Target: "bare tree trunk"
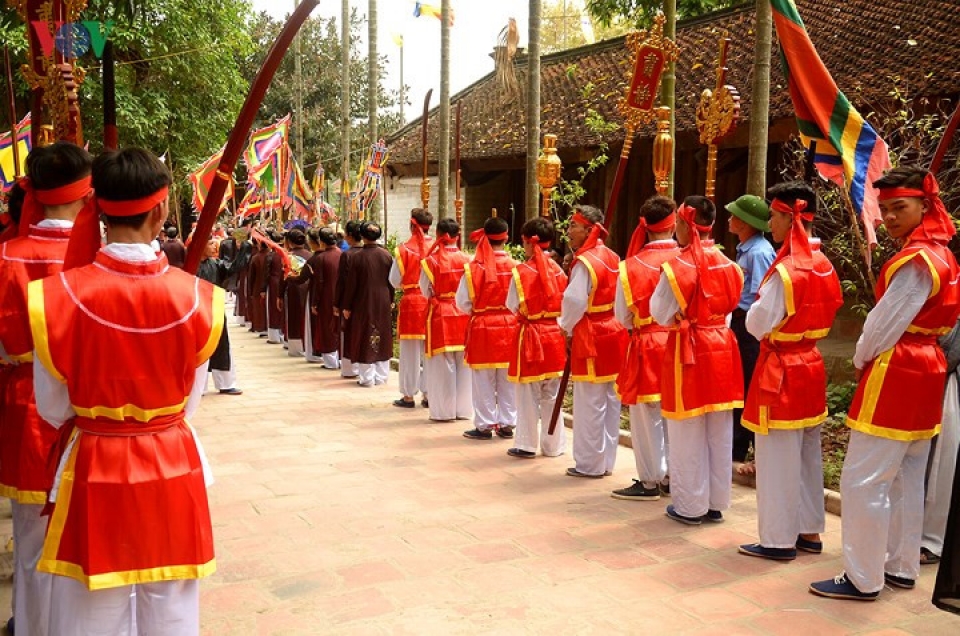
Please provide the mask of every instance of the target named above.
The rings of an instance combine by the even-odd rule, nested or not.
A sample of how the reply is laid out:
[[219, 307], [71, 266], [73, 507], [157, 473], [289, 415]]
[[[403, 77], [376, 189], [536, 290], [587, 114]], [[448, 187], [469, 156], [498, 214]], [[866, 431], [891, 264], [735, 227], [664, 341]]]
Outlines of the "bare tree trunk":
[[438, 218], [453, 217], [449, 204], [450, 146], [450, 133], [451, 125], [450, 102], [450, 35], [449, 24], [451, 9], [449, 0], [442, 0], [441, 7], [441, 87], [439, 107], [440, 125], [438, 180]]
[[525, 218], [529, 220], [537, 217], [539, 213], [537, 174], [537, 163], [540, 147], [540, 36], [542, 12], [542, 0], [529, 0], [529, 22], [528, 45], [526, 119], [527, 142], [526, 165], [526, 181], [524, 209]]
[[768, 144], [769, 102], [771, 62], [772, 10], [769, 0], [756, 0], [756, 24], [755, 28], [756, 38], [749, 129], [749, 149], [746, 192], [764, 198], [766, 187], [766, 171]]
[[[676, 140], [675, 93], [676, 77], [675, 73], [676, 63], [670, 60], [667, 64], [661, 80], [661, 104], [670, 108], [670, 136]], [[664, 36], [676, 42], [676, 0], [664, 0], [663, 8], [665, 20], [664, 29]], [[670, 161], [669, 181], [666, 196], [674, 197], [675, 165], [675, 144], [674, 144]], [[761, 2], [765, 0], [757, 0]]]
[[[378, 140], [378, 102], [379, 74], [377, 36], [378, 23], [377, 0], [369, 0], [368, 7], [368, 121], [370, 144], [375, 144]], [[371, 209], [366, 212], [369, 219], [378, 219], [380, 197], [379, 195], [372, 200]]]
[[350, 13], [349, 0], [342, 0], [341, 23], [341, 96], [342, 137], [341, 142], [342, 162], [341, 177], [342, 181], [341, 188], [341, 218], [345, 220], [350, 216], [349, 198], [350, 154], [350, 130], [351, 126], [350, 107]]
[[[305, 122], [303, 111], [303, 92], [302, 69], [301, 53], [302, 49], [301, 44], [301, 38], [298, 33], [295, 40], [294, 60], [296, 89], [295, 93], [296, 99], [296, 115], [294, 119], [296, 129], [296, 154], [298, 161], [304, 162], [303, 147], [304, 130]], [[300, 0], [294, 0], [294, 9], [299, 5]]]

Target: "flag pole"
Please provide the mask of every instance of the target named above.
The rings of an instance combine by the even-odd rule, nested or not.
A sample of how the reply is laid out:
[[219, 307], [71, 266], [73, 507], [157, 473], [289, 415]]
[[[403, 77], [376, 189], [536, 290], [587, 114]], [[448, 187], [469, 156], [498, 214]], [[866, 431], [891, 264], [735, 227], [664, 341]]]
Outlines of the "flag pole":
[[876, 284], [876, 279], [872, 269], [872, 260], [870, 254], [870, 250], [863, 235], [860, 224], [846, 185], [840, 188], [841, 193], [854, 233], [859, 250], [864, 260], [866, 275], [870, 288], [871, 294], [875, 294]]

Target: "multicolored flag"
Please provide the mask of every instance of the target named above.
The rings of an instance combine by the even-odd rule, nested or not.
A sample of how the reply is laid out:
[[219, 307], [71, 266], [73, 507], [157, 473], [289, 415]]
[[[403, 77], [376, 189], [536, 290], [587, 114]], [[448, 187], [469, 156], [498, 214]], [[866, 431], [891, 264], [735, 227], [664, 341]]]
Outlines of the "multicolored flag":
[[[415, 2], [414, 17], [419, 17], [424, 16], [433, 17], [439, 20], [442, 20], [442, 7], [432, 4], [420, 2]], [[453, 7], [451, 5], [450, 9], [449, 26], [453, 28], [455, 16]]]
[[811, 140], [817, 142], [814, 162], [820, 174], [846, 190], [857, 214], [861, 217], [870, 247], [876, 245], [876, 228], [881, 222], [876, 190], [871, 184], [891, 167], [887, 144], [852, 105], [840, 90], [820, 58], [800, 17], [794, 0], [771, 0], [774, 20], [781, 48], [781, 61], [804, 144], [809, 148]]
[[255, 187], [249, 187], [239, 206], [237, 212], [239, 218], [247, 218], [259, 214], [263, 208], [263, 203]]
[[288, 170], [284, 202], [285, 206], [289, 205], [293, 208], [291, 214], [297, 218], [312, 218], [315, 214], [310, 202], [314, 195], [306, 181], [299, 165], [292, 153], [287, 149], [288, 158], [287, 162]]
[[288, 142], [290, 121], [289, 114], [273, 124], [255, 131], [251, 135], [248, 147], [244, 154], [244, 159], [248, 170], [253, 170], [269, 159], [283, 147]]
[[[192, 202], [195, 210], [199, 211], [203, 209], [207, 196], [223, 154], [225, 148], [221, 148], [220, 150], [207, 160], [195, 171], [188, 176], [193, 187], [194, 194]], [[229, 202], [233, 197], [233, 186], [226, 189], [220, 208], [221, 211], [226, 208]]]
[[32, 122], [31, 113], [27, 113], [25, 117], [16, 125], [17, 137], [17, 148], [19, 155], [19, 170], [15, 170], [12, 136], [10, 131], [0, 134], [0, 179], [3, 192], [7, 192], [14, 184], [17, 174], [21, 176], [25, 174], [26, 157], [32, 148], [31, 134], [32, 130]]
[[367, 211], [381, 191], [383, 166], [388, 156], [388, 150], [385, 141], [381, 139], [371, 146], [366, 163], [361, 169], [356, 190], [352, 195], [354, 209], [359, 218], [365, 218]]

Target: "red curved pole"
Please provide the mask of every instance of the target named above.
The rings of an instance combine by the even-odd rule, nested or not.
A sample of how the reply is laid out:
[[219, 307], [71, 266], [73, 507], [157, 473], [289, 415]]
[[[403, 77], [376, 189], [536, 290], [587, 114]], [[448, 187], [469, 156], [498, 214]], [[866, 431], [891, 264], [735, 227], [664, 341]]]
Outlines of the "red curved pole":
[[196, 273], [202, 255], [220, 208], [226, 188], [231, 182], [232, 175], [267, 89], [273, 77], [292, 41], [309, 15], [318, 4], [320, 0], [303, 0], [290, 17], [267, 56], [253, 83], [228, 140], [218, 168], [215, 174], [188, 250], [184, 269], [190, 273]]

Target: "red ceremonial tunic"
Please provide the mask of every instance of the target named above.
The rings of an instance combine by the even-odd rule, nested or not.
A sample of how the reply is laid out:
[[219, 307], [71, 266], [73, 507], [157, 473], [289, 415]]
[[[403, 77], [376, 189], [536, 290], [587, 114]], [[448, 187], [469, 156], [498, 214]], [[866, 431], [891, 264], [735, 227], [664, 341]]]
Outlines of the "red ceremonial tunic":
[[[713, 246], [713, 241], [702, 241], [704, 258], [700, 272], [693, 263], [689, 249], [684, 249], [679, 256], [663, 264], [662, 269], [670, 284], [683, 316], [669, 331], [662, 375], [661, 408], [664, 417], [675, 420], [685, 419], [708, 413], [742, 407], [744, 390], [740, 356], [734, 334], [726, 324], [726, 316], [736, 308], [740, 298], [743, 284], [742, 270]], [[691, 308], [697, 279], [701, 275], [714, 277], [719, 291], [708, 303], [701, 295]], [[684, 365], [683, 354], [687, 346], [692, 350], [693, 363]]]
[[454, 300], [469, 257], [455, 246], [448, 246], [441, 249], [446, 249], [445, 266], [441, 266], [437, 253], [421, 261], [422, 270], [432, 284], [433, 294], [428, 302], [425, 354], [428, 358], [439, 353], [465, 351], [466, 329], [470, 317], [459, 310]]
[[616, 389], [623, 404], [631, 405], [661, 401], [661, 372], [670, 328], [656, 324], [650, 313], [650, 300], [659, 281], [661, 264], [674, 258], [681, 252], [675, 241], [650, 243], [634, 256], [620, 263], [619, 280], [628, 307], [633, 315], [633, 327], [621, 370], [617, 378]]
[[874, 436], [906, 441], [932, 438], [940, 429], [946, 370], [945, 358], [936, 338], [951, 331], [960, 313], [960, 290], [958, 286], [958, 266], [951, 252], [942, 244], [912, 238], [908, 245], [883, 266], [876, 289], [877, 301], [881, 298], [896, 272], [911, 259], [921, 258], [929, 269], [933, 282], [931, 295], [895, 346], [879, 355], [865, 367], [847, 417], [847, 426]]
[[628, 342], [627, 332], [614, 315], [614, 306], [619, 274], [619, 258], [617, 254], [601, 244], [576, 257], [571, 267], [581, 266], [586, 268], [592, 285], [585, 316], [574, 326], [571, 349], [571, 379], [578, 382], [605, 383], [614, 381], [619, 373], [622, 366], [624, 352]]
[[0, 342], [13, 364], [3, 364], [5, 380], [0, 386], [0, 494], [24, 504], [44, 504], [51, 484], [51, 477], [47, 470], [47, 458], [59, 435], [56, 429], [43, 420], [37, 412], [34, 397], [32, 340], [27, 312], [26, 294], [28, 282], [56, 274], [61, 270], [71, 229], [65, 228], [45, 228], [31, 226], [27, 236], [14, 239], [0, 245]]
[[747, 396], [741, 423], [755, 433], [767, 434], [769, 429], [794, 429], [816, 426], [827, 417], [826, 396], [827, 379], [823, 359], [815, 343], [828, 335], [837, 311], [843, 303], [840, 282], [832, 265], [817, 246], [813, 246], [813, 267], [811, 271], [798, 270], [791, 255], [767, 272], [763, 282], [776, 275], [783, 283], [786, 318], [762, 339], [758, 361]]
[[530, 383], [560, 377], [566, 364], [566, 346], [564, 334], [557, 321], [561, 312], [562, 296], [567, 284], [567, 277], [552, 258], [545, 258], [550, 270], [556, 278], [557, 294], [547, 297], [538, 272], [531, 260], [513, 268], [512, 274], [519, 301], [518, 328], [510, 349], [510, 364], [507, 377], [511, 382]]
[[52, 376], [66, 385], [76, 417], [71, 420], [75, 428], [61, 432], [61, 441], [67, 443], [57, 496], [37, 570], [76, 578], [91, 590], [158, 581], [199, 578], [215, 571], [212, 532], [202, 466], [196, 440], [184, 417], [184, 409], [193, 386], [197, 367], [208, 359], [217, 346], [223, 326], [224, 290], [170, 266], [164, 256], [147, 263], [127, 263], [100, 251], [93, 264], [30, 284], [28, 295], [30, 319], [37, 358]]
[[466, 286], [472, 305], [472, 309], [466, 335], [465, 364], [474, 369], [495, 368], [508, 368], [510, 364], [510, 356], [517, 329], [517, 317], [505, 306], [513, 269], [518, 264], [503, 251], [494, 251], [497, 285], [484, 290], [478, 287], [480, 269], [490, 265], [471, 262], [465, 269]]
[[[425, 340], [426, 336], [427, 301], [420, 289], [419, 283], [421, 271], [421, 262], [423, 255], [418, 251], [416, 242], [411, 239], [405, 243], [398, 245], [395, 250], [395, 256], [401, 276], [401, 287], [403, 291], [398, 308], [398, 322], [397, 327], [398, 339]], [[425, 236], [425, 249], [430, 249], [433, 239]]]

